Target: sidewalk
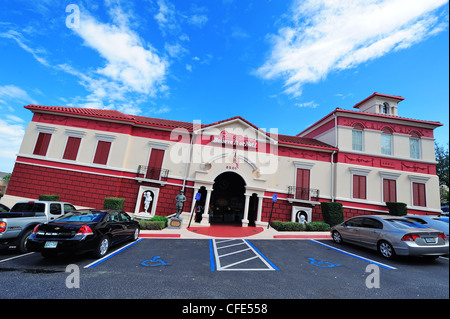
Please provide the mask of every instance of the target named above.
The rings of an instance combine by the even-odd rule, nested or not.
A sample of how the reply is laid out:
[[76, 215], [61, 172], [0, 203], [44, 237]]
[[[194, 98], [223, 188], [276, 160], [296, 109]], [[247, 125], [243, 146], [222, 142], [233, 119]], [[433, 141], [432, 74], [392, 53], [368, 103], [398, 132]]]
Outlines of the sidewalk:
[[260, 239], [331, 239], [330, 232], [309, 232], [305, 231], [291, 232], [279, 232], [271, 227], [244, 227], [228, 226], [224, 225], [207, 227], [203, 226], [198, 227], [192, 223], [189, 229], [184, 222], [180, 229], [172, 229], [166, 228], [162, 230], [141, 230], [140, 237], [143, 238], [170, 238], [193, 239], [226, 238], [237, 238]]

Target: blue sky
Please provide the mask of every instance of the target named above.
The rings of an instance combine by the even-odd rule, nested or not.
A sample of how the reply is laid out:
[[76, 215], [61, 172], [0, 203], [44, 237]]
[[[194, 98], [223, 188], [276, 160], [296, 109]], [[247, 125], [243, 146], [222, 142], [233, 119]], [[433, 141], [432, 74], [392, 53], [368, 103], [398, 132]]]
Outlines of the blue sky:
[[361, 1], [299, 0], [280, 1], [258, 0], [201, 0], [195, 1], [165, 0], [119, 1], [3, 0], [0, 6], [0, 171], [11, 172], [28, 122], [33, 115], [22, 106], [33, 104], [115, 109], [125, 113], [187, 121], [200, 120], [206, 124], [239, 115], [263, 129], [277, 128], [280, 134], [294, 135], [338, 107], [348, 109], [374, 92], [403, 96], [405, 100], [399, 104], [399, 116], [441, 122], [446, 126], [435, 130], [436, 141], [442, 145], [448, 144], [449, 92], [449, 8], [447, 0], [365, 0]]

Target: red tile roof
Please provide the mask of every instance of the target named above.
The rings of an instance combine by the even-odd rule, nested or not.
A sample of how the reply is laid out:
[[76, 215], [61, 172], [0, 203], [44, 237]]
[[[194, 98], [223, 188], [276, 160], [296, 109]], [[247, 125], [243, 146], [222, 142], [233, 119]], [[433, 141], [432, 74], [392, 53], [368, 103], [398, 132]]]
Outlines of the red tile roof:
[[[193, 129], [193, 122], [187, 122], [163, 119], [146, 117], [142, 116], [125, 114], [115, 110], [91, 109], [85, 108], [50, 106], [36, 105], [28, 105], [24, 107], [34, 112], [46, 112], [59, 113], [78, 116], [85, 116], [105, 119], [108, 120], [115, 120], [127, 122], [133, 125], [142, 125], [166, 129], [183, 128], [192, 131]], [[327, 144], [314, 139], [295, 136], [283, 135], [280, 134], [276, 136], [272, 135], [281, 144], [315, 148], [327, 150], [338, 150], [335, 148]], [[205, 125], [201, 125], [202, 128], [209, 127], [237, 119], [241, 120], [254, 128], [259, 130], [260, 129], [240, 116], [237, 116], [232, 118]], [[266, 134], [270, 137], [272, 134]]]

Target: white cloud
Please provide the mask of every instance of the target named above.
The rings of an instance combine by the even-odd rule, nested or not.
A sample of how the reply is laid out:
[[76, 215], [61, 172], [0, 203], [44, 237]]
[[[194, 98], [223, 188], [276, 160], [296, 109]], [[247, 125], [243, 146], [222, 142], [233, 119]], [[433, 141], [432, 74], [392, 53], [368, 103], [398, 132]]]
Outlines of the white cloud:
[[158, 90], [158, 86], [163, 82], [167, 73], [168, 63], [143, 42], [143, 41], [136, 33], [129, 29], [123, 24], [119, 26], [108, 24], [100, 23], [87, 13], [81, 15], [80, 27], [73, 30], [84, 40], [86, 45], [96, 50], [107, 62], [105, 67], [97, 69], [97, 73], [117, 83], [123, 84], [131, 91], [154, 96]]
[[187, 20], [189, 24], [196, 26], [200, 28], [204, 26], [207, 22], [208, 21], [208, 17], [204, 14], [194, 14], [190, 16], [189, 16]]
[[0, 119], [0, 164], [0, 171], [7, 172], [11, 172], [13, 168], [14, 162], [18, 153], [24, 136], [25, 130], [22, 120], [17, 121], [15, 115], [9, 115], [7, 120]]
[[[29, 104], [37, 104], [37, 102], [29, 96], [27, 92], [21, 88], [17, 86], [13, 85], [3, 85], [5, 86], [0, 86], [0, 98], [6, 100], [10, 100], [15, 103], [20, 102], [20, 103]], [[9, 104], [6, 101], [5, 104]]]
[[314, 101], [309, 101], [311, 102], [297, 103], [296, 105], [301, 108], [317, 108], [318, 105], [319, 107], [319, 104]]
[[18, 32], [14, 30], [9, 30], [9, 31], [1, 33], [0, 32], [0, 37], [7, 38], [15, 40], [20, 47], [31, 54], [38, 62], [45, 66], [50, 66], [47, 60], [40, 55], [45, 54], [45, 50], [41, 49], [36, 49], [32, 48], [27, 44], [25, 43], [27, 42], [23, 36]]
[[278, 30], [278, 34], [269, 36], [273, 45], [270, 58], [255, 73], [265, 79], [273, 79], [280, 78], [284, 80], [285, 92], [294, 96], [301, 95], [303, 84], [317, 82], [325, 78], [330, 72], [355, 67], [363, 63], [380, 57], [390, 52], [406, 48], [444, 29], [446, 22], [439, 21], [439, 17], [434, 15], [434, 11], [448, 1], [446, 0], [361, 0], [357, 1], [345, 0], [336, 1], [330, 0], [296, 0], [292, 7], [290, 26], [284, 26]]

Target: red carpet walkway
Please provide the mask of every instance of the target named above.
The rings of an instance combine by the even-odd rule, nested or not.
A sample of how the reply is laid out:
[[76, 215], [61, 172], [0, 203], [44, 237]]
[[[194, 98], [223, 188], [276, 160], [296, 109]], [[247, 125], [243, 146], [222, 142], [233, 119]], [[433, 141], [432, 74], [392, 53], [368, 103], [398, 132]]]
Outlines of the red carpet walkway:
[[263, 227], [243, 227], [239, 225], [233, 226], [235, 225], [212, 225], [209, 227], [192, 227], [188, 228], [189, 231], [208, 236], [215, 237], [246, 237], [254, 235], [259, 233], [263, 231]]

